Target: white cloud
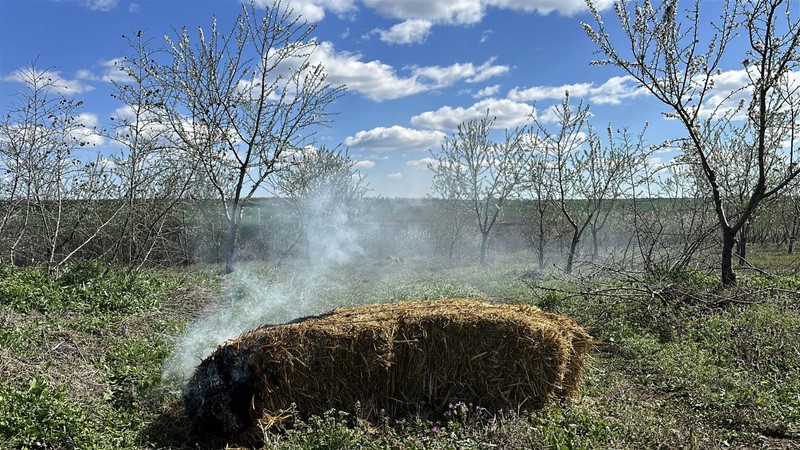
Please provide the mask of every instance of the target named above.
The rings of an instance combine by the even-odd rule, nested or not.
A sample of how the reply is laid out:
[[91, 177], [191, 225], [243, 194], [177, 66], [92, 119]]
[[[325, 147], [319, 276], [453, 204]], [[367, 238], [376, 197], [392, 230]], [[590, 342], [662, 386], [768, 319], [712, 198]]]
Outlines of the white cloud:
[[412, 117], [411, 123], [422, 128], [441, 130], [446, 129], [454, 129], [461, 123], [469, 120], [478, 119], [486, 116], [488, 111], [489, 117], [496, 117], [496, 126], [503, 128], [508, 128], [523, 125], [528, 122], [529, 115], [533, 110], [533, 106], [525, 103], [517, 102], [507, 99], [497, 99], [489, 98], [480, 101], [466, 108], [445, 106], [435, 111], [429, 111]]
[[[707, 118], [714, 115], [732, 114], [735, 110], [736, 114], [733, 118], [739, 120], [746, 119], [748, 102], [752, 100], [753, 92], [751, 79], [757, 79], [756, 68], [752, 66], [750, 68], [724, 71], [717, 74], [713, 77], [713, 88], [709, 93], [706, 102], [700, 107], [699, 114], [700, 118]], [[800, 87], [800, 70], [787, 72], [789, 86]], [[744, 108], [736, 111], [740, 102], [744, 102]]]
[[100, 78], [98, 77], [90, 71], [86, 69], [79, 69], [75, 74], [76, 78], [86, 80], [96, 80]]
[[[309, 22], [315, 23], [324, 19], [327, 10], [341, 16], [354, 11], [356, 8], [354, 0], [291, 0], [282, 4]], [[255, 0], [256, 6], [263, 8], [271, 8], [274, 4], [273, 0]]]
[[424, 171], [429, 170], [430, 167], [436, 167], [438, 164], [438, 160], [434, 158], [430, 157], [420, 159], [416, 160], [410, 160], [406, 162], [406, 165], [416, 171]]
[[430, 33], [432, 23], [426, 20], [407, 20], [397, 24], [386, 30], [377, 29], [372, 31], [379, 34], [381, 41], [391, 44], [412, 44], [424, 42]]
[[534, 101], [554, 99], [562, 99], [567, 90], [572, 98], [584, 98], [595, 104], [610, 104], [615, 105], [620, 104], [623, 99], [633, 98], [646, 94], [644, 88], [640, 87], [631, 76], [614, 76], [598, 87], [593, 83], [578, 83], [555, 86], [536, 86], [525, 89], [514, 88], [508, 93], [508, 98], [515, 101]]
[[376, 163], [372, 161], [366, 160], [360, 160], [362, 161], [357, 161], [354, 165], [355, 168], [360, 169], [370, 169], [374, 167], [375, 167]]
[[126, 73], [123, 67], [124, 62], [124, 58], [115, 58], [110, 60], [101, 61], [100, 65], [105, 68], [101, 80], [108, 82], [129, 82], [134, 80]]
[[76, 118], [76, 123], [89, 128], [97, 127], [99, 123], [98, 115], [91, 113], [80, 113]]
[[484, 17], [484, 7], [482, 0], [406, 0], [402, 1], [392, 0], [364, 0], [364, 5], [386, 17], [402, 20], [415, 19], [423, 19], [440, 23], [459, 24], [473, 24], [478, 22]]
[[[485, 0], [485, 4], [489, 6], [516, 11], [533, 12], [544, 15], [549, 14], [554, 12], [566, 16], [572, 16], [587, 9], [585, 0]], [[598, 10], [603, 10], [612, 6], [614, 0], [595, 0], [594, 2]]]
[[103, 11], [109, 11], [117, 6], [118, 0], [83, 0], [82, 4], [92, 10]]
[[344, 142], [346, 146], [356, 149], [376, 151], [389, 151], [396, 150], [400, 151], [423, 150], [439, 146], [445, 137], [445, 134], [439, 131], [427, 131], [411, 129], [399, 126], [393, 126], [388, 128], [380, 127], [365, 131], [359, 131], [355, 136], [347, 137]]
[[[737, 108], [740, 101], [749, 101], [752, 97], [752, 90], [747, 87], [751, 82], [746, 69], [739, 69], [722, 72], [713, 77], [714, 87], [705, 103], [700, 107], [699, 116], [703, 118], [707, 118], [715, 114], [724, 114]], [[737, 113], [737, 118], [742, 119], [746, 116], [746, 104], [744, 109]]]
[[493, 77], [507, 73], [511, 69], [507, 66], [499, 65], [493, 65], [493, 63], [496, 58], [492, 58], [480, 66], [476, 68], [475, 73], [471, 78], [467, 79], [467, 82], [474, 83], [481, 82]]
[[139, 13], [141, 10], [141, 6], [137, 3], [134, 2], [129, 5], [129, 12], [134, 13]]
[[132, 82], [133, 80], [123, 69], [124, 59], [120, 57], [98, 62], [103, 69], [102, 73], [98, 75], [89, 70], [85, 69], [78, 70], [75, 75], [78, 79], [95, 81], [110, 82]]
[[361, 60], [361, 55], [345, 52], [337, 52], [332, 42], [321, 42], [311, 56], [311, 63], [320, 63], [324, 66], [330, 82], [334, 84], [345, 84], [349, 91], [358, 93], [376, 102], [401, 98], [450, 86], [459, 81], [476, 82], [510, 71], [508, 66], [494, 64], [493, 58], [478, 66], [470, 63], [456, 63], [449, 66], [427, 66], [410, 68], [410, 73], [406, 76], [398, 74], [392, 66], [376, 60], [366, 62]]
[[500, 85], [494, 85], [492, 86], [488, 86], [478, 91], [477, 93], [473, 94], [473, 98], [478, 98], [491, 97], [495, 95], [499, 92]]
[[563, 98], [566, 91], [569, 91], [571, 96], [579, 98], [587, 96], [594, 83], [576, 83], [557, 86], [536, 86], [521, 90], [517, 88], [512, 89], [507, 96], [510, 100], [519, 101], [538, 101], [548, 99], [559, 99]]
[[616, 76], [610, 78], [602, 85], [590, 92], [589, 99], [592, 103], [599, 104], [607, 104], [616, 105], [620, 104], [623, 99], [634, 98], [639, 96], [646, 95], [647, 92], [644, 87], [638, 86], [636, 81], [631, 76]]
[[[572, 16], [587, 9], [585, 0], [432, 0], [364, 0], [364, 5], [382, 15], [389, 18], [402, 20], [415, 19], [421, 19], [443, 24], [466, 25], [479, 23], [485, 15], [487, 8], [491, 7], [499, 9], [547, 15], [554, 12], [566, 16]], [[595, 0], [595, 4], [598, 10], [604, 10], [612, 6], [614, 0]]]
[[81, 94], [94, 90], [93, 86], [83, 83], [79, 80], [71, 80], [62, 78], [59, 71], [46, 70], [42, 71], [28, 67], [19, 69], [2, 78], [3, 81], [18, 82], [30, 85], [35, 82], [41, 87], [44, 87], [46, 90], [56, 92], [65, 95]]
[[456, 63], [446, 67], [436, 66], [416, 67], [413, 72], [415, 76], [432, 81], [434, 87], [444, 87], [449, 86], [460, 80], [464, 79], [469, 83], [484, 81], [494, 76], [501, 75], [511, 70], [508, 66], [492, 64], [494, 63], [495, 57], [476, 67], [473, 63]]
[[126, 122], [134, 120], [136, 115], [133, 107], [129, 105], [125, 105], [115, 109], [111, 116], [112, 120], [117, 121], [124, 121]]
[[389, 178], [395, 180], [400, 180], [403, 178], [403, 174], [400, 172], [394, 172], [396, 173], [391, 173], [386, 176]]
[[[547, 14], [554, 12], [566, 16], [571, 16], [586, 10], [585, 0], [434, 0], [363, 0], [364, 5], [385, 17], [402, 21], [425, 21], [433, 25], [472, 25], [482, 21], [489, 7], [530, 13]], [[613, 0], [597, 0], [595, 4], [599, 10], [604, 10], [612, 5]], [[418, 40], [402, 42], [396, 40], [391, 43], [418, 43]], [[480, 42], [485, 42], [485, 33]]]
[[456, 63], [449, 66], [428, 66], [415, 68], [413, 72], [415, 77], [431, 81], [433, 86], [438, 86], [442, 87], [451, 85], [458, 80], [466, 78], [471, 76], [475, 73], [475, 69], [471, 63]]
[[377, 102], [405, 97], [426, 91], [429, 87], [421, 83], [414, 77], [404, 78], [396, 74], [393, 67], [378, 60], [366, 62], [361, 61], [361, 55], [344, 52], [336, 52], [332, 43], [322, 41], [312, 55], [312, 63], [323, 63], [329, 81], [334, 84], [346, 84], [349, 91], [353, 91]]

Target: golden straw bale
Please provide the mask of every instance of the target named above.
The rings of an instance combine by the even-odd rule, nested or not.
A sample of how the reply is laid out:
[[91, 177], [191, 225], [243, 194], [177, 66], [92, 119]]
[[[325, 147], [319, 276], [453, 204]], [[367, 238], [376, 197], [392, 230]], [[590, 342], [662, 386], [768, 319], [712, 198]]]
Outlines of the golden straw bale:
[[197, 429], [228, 434], [246, 429], [262, 418], [277, 417], [293, 404], [301, 414], [320, 414], [334, 408], [348, 411], [358, 402], [367, 417], [377, 417], [382, 409], [391, 416], [440, 414], [451, 403], [459, 401], [481, 406], [490, 410], [540, 408], [557, 396], [569, 396], [577, 392], [591, 338], [569, 318], [546, 313], [526, 305], [498, 305], [467, 299], [447, 299], [435, 301], [416, 301], [338, 309], [326, 314], [281, 325], [260, 327], [222, 345], [199, 366], [188, 384], [185, 397], [187, 410]]

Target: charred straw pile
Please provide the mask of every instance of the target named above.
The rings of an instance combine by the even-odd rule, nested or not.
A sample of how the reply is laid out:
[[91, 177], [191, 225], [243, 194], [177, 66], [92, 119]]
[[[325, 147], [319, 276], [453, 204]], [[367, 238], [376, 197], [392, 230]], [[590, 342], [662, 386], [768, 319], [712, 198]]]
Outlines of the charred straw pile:
[[376, 417], [383, 410], [392, 417], [414, 414], [429, 415], [443, 412], [448, 403], [459, 401], [475, 404], [494, 411], [504, 408], [538, 409], [555, 397], [575, 395], [584, 369], [586, 353], [592, 342], [590, 336], [572, 320], [523, 305], [495, 305], [467, 299], [435, 300], [337, 309], [327, 314], [280, 325], [256, 328], [221, 346], [199, 366], [188, 384], [185, 397], [187, 411], [196, 429], [208, 433], [232, 434], [249, 429], [257, 421], [277, 417], [294, 403], [301, 414], [320, 414], [333, 408], [349, 410], [359, 401], [366, 416]]

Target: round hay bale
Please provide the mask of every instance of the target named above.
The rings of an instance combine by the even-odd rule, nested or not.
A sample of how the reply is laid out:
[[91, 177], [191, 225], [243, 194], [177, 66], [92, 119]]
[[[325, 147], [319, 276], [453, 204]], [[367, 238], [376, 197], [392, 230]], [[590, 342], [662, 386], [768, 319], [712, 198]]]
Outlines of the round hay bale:
[[260, 327], [222, 345], [200, 365], [188, 383], [185, 396], [187, 412], [196, 429], [211, 433], [232, 434], [251, 428], [257, 420], [278, 416], [293, 404], [302, 415], [321, 414], [331, 409], [350, 410], [358, 401], [365, 416], [376, 417], [383, 411], [392, 416], [441, 414], [450, 403], [459, 401], [481, 406], [490, 410], [540, 408], [557, 396], [569, 396], [576, 393], [585, 364], [586, 353], [592, 342], [590, 336], [571, 319], [547, 313], [526, 305], [496, 305], [468, 299], [448, 299], [435, 301], [416, 301], [338, 309], [329, 313], [281, 325]]

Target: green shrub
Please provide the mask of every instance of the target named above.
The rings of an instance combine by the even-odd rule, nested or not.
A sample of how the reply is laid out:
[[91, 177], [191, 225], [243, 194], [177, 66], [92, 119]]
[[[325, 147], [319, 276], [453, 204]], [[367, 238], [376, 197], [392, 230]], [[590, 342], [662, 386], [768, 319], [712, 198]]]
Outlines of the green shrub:
[[744, 283], [749, 287], [755, 289], [778, 289], [797, 292], [800, 292], [800, 276], [794, 275], [780, 275], [771, 277], [763, 276], [757, 276], [744, 280]]
[[104, 396], [105, 400], [110, 401], [117, 409], [134, 410], [141, 409], [143, 401], [152, 400], [150, 394], [160, 381], [162, 365], [170, 350], [160, 338], [151, 339], [127, 339], [114, 345], [108, 350], [99, 363], [100, 367], [104, 372], [104, 378], [108, 384], [108, 388]]
[[125, 314], [150, 309], [156, 306], [170, 285], [165, 277], [152, 276], [141, 272], [129, 272], [122, 270], [107, 270], [105, 266], [95, 263], [83, 263], [68, 268], [64, 274], [57, 278], [50, 276], [46, 271], [36, 268], [19, 268], [0, 265], [0, 296], [5, 304], [20, 312], [40, 311], [45, 312], [71, 311], [89, 313], [120, 313]]
[[58, 286], [54, 284], [51, 278], [46, 272], [36, 268], [18, 268], [4, 265], [0, 265], [0, 301], [18, 311], [25, 312], [36, 310], [40, 311], [59, 310], [64, 307], [63, 297]]
[[59, 389], [50, 388], [42, 379], [32, 378], [25, 389], [17, 389], [0, 380], [0, 448], [37, 449], [62, 448], [88, 448], [92, 443], [91, 434], [88, 428], [85, 411], [79, 406], [70, 402], [65, 392]]
[[669, 269], [657, 271], [650, 276], [652, 281], [657, 281], [661, 283], [673, 283], [690, 286], [697, 288], [704, 289], [712, 288], [718, 286], [719, 282], [717, 278], [701, 270], [687, 266]]
[[156, 306], [168, 286], [164, 278], [151, 276], [142, 272], [130, 272], [122, 270], [108, 270], [102, 265], [94, 263], [83, 263], [70, 268], [66, 273], [57, 279], [57, 283], [64, 291], [68, 299], [68, 308], [80, 311], [96, 311], [105, 312], [128, 313], [150, 309]]

